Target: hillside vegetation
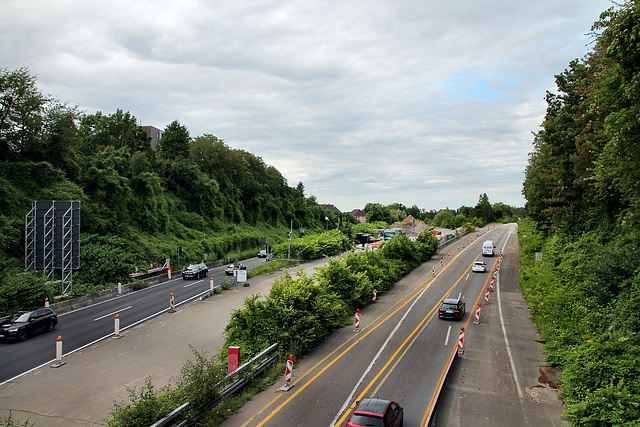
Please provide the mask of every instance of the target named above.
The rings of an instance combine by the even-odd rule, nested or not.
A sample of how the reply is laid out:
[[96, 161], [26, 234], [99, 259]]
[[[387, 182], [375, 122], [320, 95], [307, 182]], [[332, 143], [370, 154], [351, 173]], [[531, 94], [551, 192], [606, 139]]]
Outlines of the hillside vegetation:
[[[519, 230], [522, 252], [521, 285], [541, 334], [547, 359], [552, 364], [563, 369], [561, 395], [566, 404], [566, 415], [573, 425], [605, 426], [610, 425], [640, 425], [640, 286], [640, 89], [640, 5], [635, 1], [629, 1], [604, 13], [593, 28], [594, 48], [585, 58], [571, 62], [568, 69], [556, 76], [558, 94], [547, 94], [548, 107], [541, 131], [536, 134], [526, 173], [524, 189], [528, 219], [520, 222]], [[543, 257], [535, 262], [536, 252]]]

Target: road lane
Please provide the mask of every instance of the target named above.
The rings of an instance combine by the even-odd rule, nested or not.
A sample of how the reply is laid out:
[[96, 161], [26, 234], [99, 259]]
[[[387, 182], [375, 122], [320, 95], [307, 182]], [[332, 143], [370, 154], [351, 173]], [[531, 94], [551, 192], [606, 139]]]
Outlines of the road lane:
[[[62, 336], [64, 355], [70, 354], [114, 334], [114, 315], [120, 313], [120, 330], [123, 331], [153, 317], [167, 312], [170, 307], [170, 293], [174, 294], [175, 307], [205, 294], [209, 288], [209, 277], [213, 277], [216, 284], [221, 284], [227, 277], [224, 271], [227, 265], [209, 269], [209, 276], [203, 280], [183, 280], [180, 274], [176, 274], [169, 280], [142, 289], [68, 312], [59, 314], [59, 322], [54, 332], [38, 334], [21, 343], [9, 342], [0, 342], [0, 358], [3, 362], [0, 366], [0, 387], [15, 378], [42, 366], [52, 363], [55, 359], [55, 345], [57, 336]], [[249, 270], [265, 262], [260, 259], [255, 258], [243, 261]]]
[[[399, 401], [405, 405], [407, 424], [420, 423], [428, 409], [430, 399], [444, 366], [456, 344], [459, 326], [464, 323], [438, 320], [435, 314], [441, 300], [450, 294], [456, 296], [461, 295], [468, 305], [464, 319], [467, 323], [472, 309], [488, 283], [489, 273], [468, 274], [468, 270], [479, 254], [482, 237], [462, 248], [461, 253], [449, 261], [445, 253], [446, 265], [440, 269], [440, 257], [433, 259], [399, 282], [394, 289], [379, 299], [379, 303], [361, 310], [361, 332], [354, 335], [352, 326], [336, 331], [335, 336], [300, 362], [297, 373], [294, 369], [295, 386], [289, 393], [277, 395], [271, 399], [262, 399], [264, 406], [249, 405], [243, 412], [253, 412], [252, 417], [234, 417], [223, 425], [261, 426], [290, 425], [334, 425], [342, 425], [352, 410], [344, 411], [345, 403], [350, 409], [358, 398], [374, 391], [384, 397]], [[444, 345], [449, 326], [453, 326], [454, 339], [449, 340], [448, 346]], [[318, 360], [322, 360], [311, 366], [306, 366], [306, 359]], [[434, 279], [430, 273], [434, 264], [438, 271]], [[492, 236], [496, 241], [499, 236], [497, 232]], [[410, 402], [408, 409], [404, 401]]]

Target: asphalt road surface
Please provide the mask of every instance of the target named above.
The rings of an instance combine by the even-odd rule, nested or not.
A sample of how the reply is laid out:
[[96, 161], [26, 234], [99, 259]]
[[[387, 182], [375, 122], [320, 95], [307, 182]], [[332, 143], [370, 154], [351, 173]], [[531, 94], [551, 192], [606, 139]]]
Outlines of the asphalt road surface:
[[[59, 322], [54, 332], [35, 335], [24, 342], [0, 341], [0, 385], [14, 377], [25, 373], [39, 366], [51, 363], [56, 357], [56, 340], [58, 336], [62, 337], [64, 353], [68, 354], [83, 348], [96, 342], [114, 335], [114, 315], [119, 314], [121, 332], [144, 321], [166, 312], [170, 307], [170, 294], [173, 293], [175, 307], [195, 299], [208, 292], [210, 288], [210, 278], [214, 278], [214, 284], [222, 284], [226, 276], [224, 270], [226, 266], [209, 269], [208, 276], [201, 279], [183, 280], [180, 274], [173, 274], [172, 279], [156, 285], [66, 313], [59, 314]], [[253, 258], [242, 262], [250, 269], [265, 262], [265, 259]]]
[[[344, 425], [351, 414], [357, 400], [364, 396], [376, 396], [397, 401], [404, 407], [405, 426], [448, 425], [562, 425], [560, 415], [563, 409], [552, 391], [538, 383], [538, 369], [543, 360], [535, 331], [517, 288], [505, 282], [517, 280], [517, 237], [514, 224], [489, 229], [481, 236], [470, 236], [442, 247], [439, 254], [398, 282], [391, 291], [378, 297], [378, 302], [362, 310], [359, 333], [352, 326], [339, 329], [314, 351], [296, 363], [292, 380], [293, 387], [287, 392], [276, 392], [284, 383], [284, 378], [268, 390], [254, 397], [226, 422], [224, 426]], [[191, 347], [216, 352], [224, 343], [223, 332], [231, 311], [241, 307], [244, 298], [255, 293], [267, 294], [276, 275], [263, 275], [250, 279], [251, 287], [238, 287], [208, 299], [185, 304], [172, 314], [164, 314], [127, 329], [120, 340], [102, 340], [64, 358], [66, 365], [56, 369], [43, 366], [0, 386], [0, 418], [11, 410], [15, 419], [28, 419], [37, 426], [83, 426], [104, 425], [114, 403], [127, 401], [128, 389], [141, 386], [149, 378], [157, 388], [165, 386], [191, 355]], [[499, 279], [477, 326], [473, 324], [473, 307], [484, 298], [484, 290], [490, 281], [490, 273], [470, 273], [470, 265], [480, 257], [481, 243], [491, 237], [505, 253]], [[460, 296], [466, 303], [466, 314], [462, 321], [439, 320], [436, 313], [440, 301], [447, 296]], [[466, 326], [464, 354], [454, 360], [448, 381], [444, 384], [444, 374], [455, 349], [459, 330]], [[308, 275], [325, 260], [303, 265]], [[491, 268], [497, 262], [496, 258], [483, 258]], [[445, 390], [439, 400], [437, 391], [441, 385]]]

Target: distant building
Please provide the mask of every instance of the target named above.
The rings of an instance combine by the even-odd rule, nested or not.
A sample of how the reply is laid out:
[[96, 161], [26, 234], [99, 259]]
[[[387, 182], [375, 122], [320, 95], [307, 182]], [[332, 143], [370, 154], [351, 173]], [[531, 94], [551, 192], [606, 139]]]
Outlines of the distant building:
[[162, 136], [162, 131], [159, 129], [152, 126], [141, 126], [141, 127], [147, 134], [151, 139], [151, 146], [155, 151], [156, 146], [161, 138]]
[[323, 204], [322, 206], [326, 209], [331, 211], [333, 212], [340, 213], [339, 209], [334, 206], [335, 205], [329, 204]]
[[361, 223], [365, 223], [366, 221], [366, 216], [364, 212], [362, 210], [358, 209], [354, 209], [349, 213], [353, 216]]

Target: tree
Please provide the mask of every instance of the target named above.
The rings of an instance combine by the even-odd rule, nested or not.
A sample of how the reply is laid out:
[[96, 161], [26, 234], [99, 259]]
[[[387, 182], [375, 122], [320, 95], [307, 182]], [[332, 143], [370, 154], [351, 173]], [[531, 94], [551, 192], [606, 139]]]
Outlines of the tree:
[[0, 160], [5, 160], [22, 156], [29, 145], [35, 145], [40, 137], [43, 124], [43, 114], [47, 105], [52, 100], [44, 95], [36, 88], [36, 78], [30, 75], [27, 68], [23, 67], [11, 72], [6, 69], [0, 69]]
[[138, 125], [135, 117], [128, 112], [124, 112], [118, 108], [115, 114], [109, 115], [104, 115], [100, 112], [82, 117], [79, 130], [82, 140], [84, 152], [88, 155], [93, 155], [99, 152], [103, 148], [107, 147], [122, 148], [126, 148], [132, 153], [138, 151], [152, 153], [150, 142], [150, 138], [144, 130]]
[[189, 155], [189, 148], [191, 141], [190, 135], [186, 127], [182, 125], [176, 120], [166, 126], [158, 143], [156, 148], [158, 156], [162, 159], [168, 159], [187, 158]]
[[473, 215], [478, 217], [482, 219], [487, 223], [494, 221], [495, 217], [493, 210], [488, 197], [486, 193], [484, 193], [479, 196], [478, 204], [474, 208]]

